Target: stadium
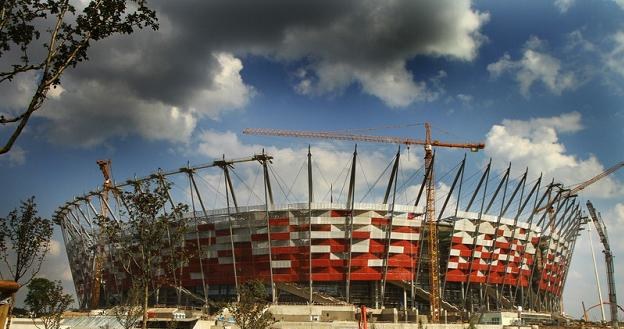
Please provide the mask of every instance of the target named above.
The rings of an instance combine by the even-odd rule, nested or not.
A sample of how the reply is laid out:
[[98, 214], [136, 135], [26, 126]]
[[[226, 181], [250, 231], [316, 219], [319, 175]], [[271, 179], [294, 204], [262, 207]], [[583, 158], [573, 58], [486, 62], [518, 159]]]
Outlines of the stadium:
[[[528, 171], [512, 179], [509, 168], [495, 176], [491, 163], [469, 177], [464, 172], [466, 158], [446, 173], [450, 187], [446, 193], [438, 195], [438, 205], [434, 210], [433, 172], [424, 167], [412, 175], [418, 179], [416, 201], [407, 205], [395, 202], [397, 188], [401, 188], [396, 169], [384, 177], [383, 198], [379, 203], [355, 203], [356, 152], [344, 176], [347, 192], [342, 200], [317, 201], [313, 197], [314, 178], [309, 150], [303, 168], [308, 167], [308, 178], [302, 183], [309, 192], [307, 199], [284, 203], [274, 202], [272, 186], [280, 182], [271, 166], [272, 156], [264, 153], [243, 159], [215, 161], [209, 164], [166, 172], [161, 171], [146, 177], [119, 184], [112, 183], [104, 164], [106, 183], [104, 187], [76, 198], [57, 209], [56, 218], [61, 225], [76, 290], [82, 308], [106, 307], [120, 299], [129, 287], [128, 274], [115, 264], [115, 244], [98, 245], [98, 229], [93, 216], [108, 214], [123, 223], [123, 212], [115, 210], [121, 206], [111, 191], [128, 189], [140, 181], [155, 180], [185, 187], [184, 192], [168, 197], [193, 206], [181, 218], [190, 228], [184, 238], [198, 251], [174, 274], [176, 285], [154, 285], [153, 304], [203, 306], [219, 301], [236, 300], [237, 286], [249, 280], [260, 279], [265, 283], [275, 304], [365, 305], [371, 308], [392, 308], [417, 310], [422, 314], [464, 314], [481, 310], [517, 310], [519, 306], [526, 310], [545, 313], [560, 313], [562, 296], [576, 239], [586, 221], [574, 196], [562, 189], [561, 185], [529, 178]], [[260, 196], [266, 201], [261, 204], [241, 204], [233, 180], [235, 166], [258, 166], [261, 173]], [[224, 207], [207, 208], [205, 190], [196, 184], [205, 170], [218, 170], [228, 204]], [[431, 309], [432, 285], [439, 288], [439, 309]], [[399, 153], [385, 169], [399, 167]], [[102, 264], [97, 264], [97, 252], [102, 252]]]

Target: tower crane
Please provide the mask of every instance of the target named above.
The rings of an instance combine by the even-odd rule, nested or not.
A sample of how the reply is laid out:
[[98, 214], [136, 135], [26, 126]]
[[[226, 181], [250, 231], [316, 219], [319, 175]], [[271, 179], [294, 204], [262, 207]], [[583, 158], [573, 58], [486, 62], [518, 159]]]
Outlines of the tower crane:
[[[97, 308], [99, 305], [100, 295], [102, 280], [103, 254], [104, 250], [102, 243], [102, 239], [98, 237], [96, 244], [92, 285], [91, 298], [90, 305], [92, 309]], [[112, 187], [113, 187], [110, 168], [111, 160], [107, 159], [108, 160], [97, 160], [97, 163], [104, 177], [103, 192], [101, 195], [102, 199], [100, 213], [101, 216], [106, 216], [107, 212], [106, 204], [108, 201], [108, 194]]]
[[604, 247], [605, 260], [607, 271], [608, 293], [612, 325], [614, 329], [618, 329], [617, 308], [617, 302], [615, 285], [613, 257], [609, 243], [605, 225], [599, 213], [595, 209], [589, 199], [586, 204], [590, 215], [590, 217], [595, 226], [600, 238], [600, 240]]
[[423, 145], [425, 153], [424, 159], [425, 161], [426, 196], [427, 204], [426, 209], [427, 227], [429, 232], [428, 237], [428, 250], [430, 258], [429, 278], [430, 282], [430, 296], [431, 318], [433, 323], [439, 323], [441, 309], [439, 260], [437, 234], [437, 227], [435, 221], [435, 189], [433, 165], [433, 147], [464, 148], [475, 152], [485, 147], [484, 143], [458, 143], [444, 142], [431, 139], [430, 123], [424, 123], [426, 133], [425, 140], [420, 140], [403, 137], [364, 135], [346, 133], [311, 131], [281, 130], [277, 129], [250, 128], [244, 129], [243, 133], [251, 135], [277, 136], [290, 137], [324, 139], [358, 141], [378, 143], [385, 143], [411, 146], [412, 145]]

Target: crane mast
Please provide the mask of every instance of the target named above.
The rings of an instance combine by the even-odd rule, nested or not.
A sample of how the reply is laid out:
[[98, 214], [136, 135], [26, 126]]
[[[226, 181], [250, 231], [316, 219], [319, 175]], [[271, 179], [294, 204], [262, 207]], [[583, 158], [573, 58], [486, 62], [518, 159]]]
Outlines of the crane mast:
[[439, 259], [437, 227], [435, 220], [435, 183], [433, 165], [433, 152], [431, 142], [431, 136], [429, 123], [425, 123], [426, 133], [426, 138], [424, 147], [425, 153], [425, 172], [429, 172], [429, 176], [427, 180], [426, 211], [428, 234], [427, 240], [430, 259], [429, 278], [430, 282], [430, 303], [432, 322], [437, 324], [440, 319], [440, 276]]
[[606, 230], [606, 226], [599, 213], [594, 208], [592, 203], [588, 200], [586, 204], [592, 221], [599, 235], [601, 243], [603, 244], [604, 248], [605, 261], [607, 270], [607, 278], [610, 309], [612, 325], [614, 329], [618, 329], [617, 308], [618, 308], [617, 303], [614, 274], [614, 270], [613, 255], [610, 247]]
[[425, 153], [425, 173], [429, 173], [426, 182], [426, 213], [428, 237], [427, 238], [430, 261], [429, 272], [431, 319], [432, 323], [439, 323], [441, 310], [439, 257], [437, 228], [435, 214], [435, 185], [433, 165], [434, 160], [433, 153], [433, 147], [465, 148], [475, 152], [485, 147], [484, 143], [462, 143], [444, 142], [431, 139], [430, 123], [425, 123], [426, 137], [424, 141], [410, 138], [390, 136], [362, 135], [347, 133], [272, 129], [254, 128], [245, 128], [243, 134], [255, 135], [274, 136], [339, 140], [358, 141], [378, 143], [400, 144], [409, 146], [412, 145], [423, 145]]
[[[104, 251], [102, 238], [98, 234], [94, 259], [94, 265], [92, 283], [91, 298], [90, 305], [91, 309], [97, 308], [99, 305], [102, 280], [103, 254]], [[107, 216], [108, 211], [105, 204], [108, 202], [108, 193], [112, 186], [111, 174], [110, 170], [111, 160], [107, 160], [98, 160], [97, 163], [104, 177], [103, 191], [101, 195], [100, 210], [100, 215], [104, 217]]]

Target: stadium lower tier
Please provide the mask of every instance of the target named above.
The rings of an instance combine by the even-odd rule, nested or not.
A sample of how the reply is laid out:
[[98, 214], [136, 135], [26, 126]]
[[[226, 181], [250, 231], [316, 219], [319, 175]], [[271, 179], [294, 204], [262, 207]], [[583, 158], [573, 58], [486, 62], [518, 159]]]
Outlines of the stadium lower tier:
[[[186, 214], [184, 218], [190, 229], [185, 238], [189, 245], [196, 249], [191, 258], [173, 274], [175, 283], [185, 289], [175, 289], [170, 285], [161, 287], [156, 301], [160, 303], [201, 305], [206, 295], [209, 300], [228, 300], [236, 296], [236, 286], [248, 280], [259, 279], [274, 289], [274, 299], [279, 302], [306, 303], [310, 297], [309, 286], [313, 289], [313, 302], [322, 303], [347, 302], [375, 307], [384, 306], [428, 308], [429, 278], [429, 259], [423, 210], [412, 206], [377, 204], [356, 204], [353, 211], [335, 204], [308, 203], [273, 206], [268, 212], [264, 205], [234, 209], [224, 209]], [[437, 223], [443, 307], [452, 312], [478, 309], [487, 304], [492, 309], [507, 309], [523, 306], [526, 310], [554, 311], [558, 310], [576, 236], [555, 233], [543, 234], [544, 227], [520, 220], [462, 211]], [[84, 249], [68, 235], [66, 242], [76, 289], [81, 301], [88, 300], [93, 286], [93, 250]], [[129, 276], [114, 262], [115, 248], [106, 248], [100, 299], [102, 305], [121, 297], [130, 285]]]

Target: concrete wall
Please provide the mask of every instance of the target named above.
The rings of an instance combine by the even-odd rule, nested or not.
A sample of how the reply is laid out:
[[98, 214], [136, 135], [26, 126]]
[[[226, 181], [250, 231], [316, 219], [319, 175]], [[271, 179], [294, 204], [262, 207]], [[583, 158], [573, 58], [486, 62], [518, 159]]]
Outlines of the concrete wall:
[[[354, 321], [313, 322], [305, 321], [279, 321], [270, 327], [274, 329], [358, 329], [358, 323]], [[420, 325], [413, 323], [368, 323], [368, 329], [467, 329], [469, 324], [424, 324]], [[193, 329], [219, 329], [224, 328], [223, 324], [214, 325], [214, 321], [207, 320], [200, 320]], [[503, 325], [476, 325], [476, 329], [503, 329]], [[232, 324], [226, 324], [225, 328], [229, 328], [234, 329], [239, 327]], [[538, 329], [529, 327], [520, 327], [520, 329]], [[511, 329], [519, 328], [514, 326]]]
[[32, 319], [28, 318], [19, 318], [13, 317], [11, 321], [11, 325], [10, 328], [15, 329], [34, 329], [43, 328], [43, 324], [40, 320], [36, 319], [37, 325], [34, 324]]
[[270, 310], [273, 314], [275, 319], [279, 321], [302, 322], [307, 322], [313, 319], [317, 319], [318, 322], [343, 321], [355, 321], [355, 307], [347, 305], [343, 306], [339, 305], [271, 305]]
[[215, 326], [215, 321], [213, 320], [198, 320], [193, 328], [194, 329], [204, 329], [219, 328]]
[[[272, 328], [281, 329], [308, 329], [312, 328], [317, 329], [358, 329], [358, 322], [346, 322], [336, 321], [327, 323], [294, 322], [287, 322], [277, 323], [272, 326]], [[368, 329], [464, 329], [468, 328], [468, 324], [428, 324], [420, 326], [418, 324], [408, 323], [368, 323]], [[502, 329], [503, 325], [477, 325], [476, 329]]]

